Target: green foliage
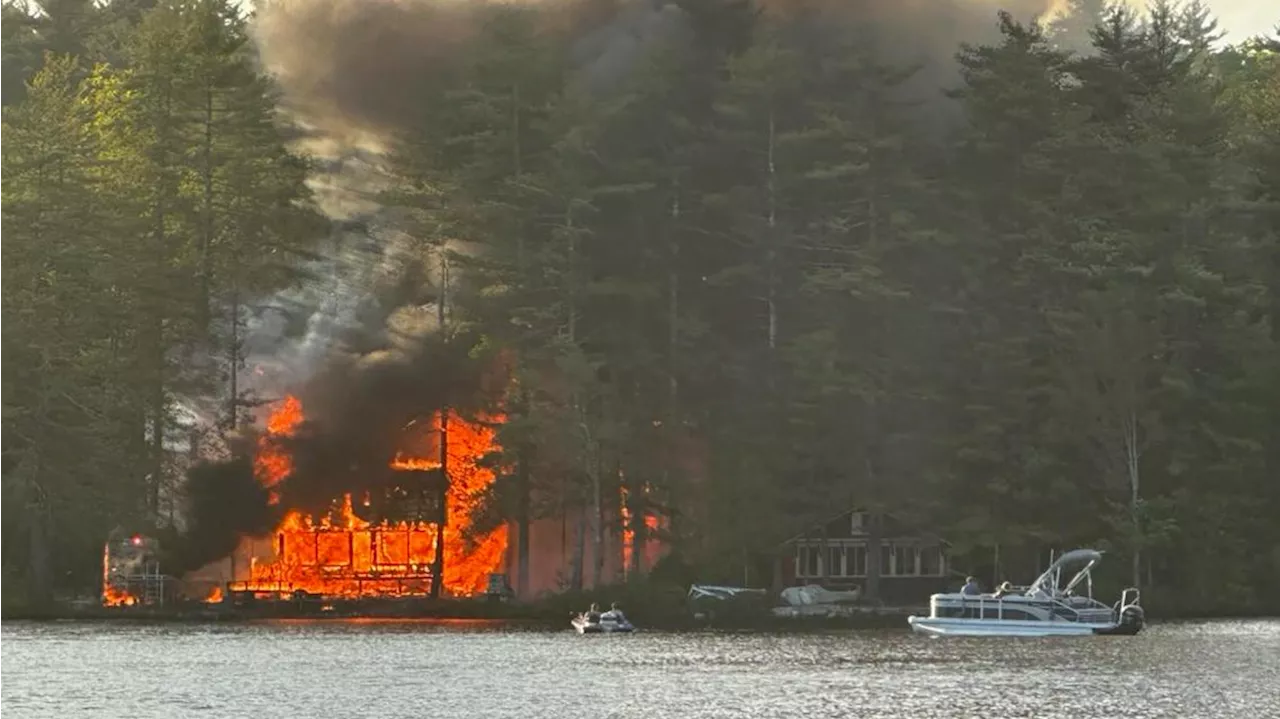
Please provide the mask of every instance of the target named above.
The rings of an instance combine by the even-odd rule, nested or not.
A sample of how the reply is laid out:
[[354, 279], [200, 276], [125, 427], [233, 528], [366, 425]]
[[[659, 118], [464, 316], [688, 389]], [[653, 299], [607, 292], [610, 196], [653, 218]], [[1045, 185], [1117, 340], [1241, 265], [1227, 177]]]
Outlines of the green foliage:
[[[173, 396], [226, 383], [241, 362], [235, 331], [244, 298], [275, 290], [291, 280], [292, 255], [320, 236], [323, 226], [308, 205], [307, 164], [287, 149], [275, 116], [276, 98], [249, 51], [244, 20], [229, 2], [163, 2], [144, 12], [125, 3], [42, 3], [46, 15], [29, 19], [40, 42], [97, 59], [112, 55], [120, 64], [78, 62], [66, 55], [49, 54], [20, 101], [4, 108], [4, 318], [6, 322], [4, 405], [5, 564], [37, 597], [55, 589], [88, 589], [100, 574], [101, 544], [114, 525], [144, 527], [172, 514], [175, 460], [165, 440], [175, 432]], [[112, 22], [117, 42], [96, 56], [90, 47], [105, 47], [89, 31], [88, 15]]]
[[[426, 134], [397, 154], [411, 186], [427, 187], [435, 238], [482, 237], [473, 290], [461, 308], [517, 364], [502, 439], [509, 469], [496, 517], [581, 516], [578, 535], [620, 530], [611, 498], [622, 488], [666, 520], [665, 538], [695, 565], [719, 576], [766, 575], [776, 544], [839, 506], [862, 505], [932, 518], [964, 556], [1000, 545], [1007, 556], [1033, 558], [1051, 547], [1100, 542], [1125, 558], [1142, 553], [1133, 581], [1230, 582], [1248, 597], [1266, 587], [1267, 559], [1249, 559], [1245, 547], [1276, 542], [1275, 532], [1247, 519], [1249, 503], [1277, 507], [1267, 436], [1276, 426], [1274, 175], [1273, 55], [1263, 43], [1216, 50], [1217, 31], [1203, 4], [1158, 4], [1141, 18], [1122, 7], [1083, 1], [1048, 31], [1001, 16], [1001, 40], [959, 53], [960, 85], [951, 94], [967, 118], [946, 138], [916, 120], [938, 108], [908, 101], [913, 68], [884, 66], [863, 26], [815, 7], [753, 15], [749, 42], [657, 50], [608, 91], [585, 95], [551, 32], [531, 41], [532, 14], [476, 40], [473, 76], [443, 93]], [[1225, 525], [1218, 541], [1202, 535], [1212, 513]], [[591, 552], [578, 550], [574, 583], [581, 580]], [[1220, 550], [1234, 558], [1219, 569], [1208, 559]]]

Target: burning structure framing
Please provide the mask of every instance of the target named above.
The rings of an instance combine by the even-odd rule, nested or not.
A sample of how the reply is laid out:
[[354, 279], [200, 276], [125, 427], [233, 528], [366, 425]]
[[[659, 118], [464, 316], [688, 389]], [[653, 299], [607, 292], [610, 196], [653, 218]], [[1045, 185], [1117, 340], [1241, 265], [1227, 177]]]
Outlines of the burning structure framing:
[[[504, 525], [481, 536], [470, 536], [472, 517], [482, 493], [494, 480], [494, 471], [484, 466], [482, 459], [495, 449], [494, 429], [487, 423], [467, 420], [450, 411], [443, 420], [438, 412], [426, 428], [425, 457], [398, 455], [390, 462], [392, 482], [379, 497], [366, 494], [357, 505], [349, 492], [335, 501], [329, 513], [321, 518], [290, 510], [268, 541], [247, 538], [229, 560], [231, 568], [228, 590], [262, 596], [289, 596], [300, 592], [334, 598], [398, 597], [449, 594], [463, 596], [484, 592], [490, 573], [499, 571], [505, 560], [508, 530]], [[290, 435], [302, 420], [301, 403], [290, 397], [268, 418], [268, 433], [260, 441], [256, 470], [260, 481], [270, 489], [286, 479], [292, 468], [289, 456], [273, 438]], [[439, 587], [434, 586], [436, 574], [443, 574]]]
[[[354, 599], [473, 595], [486, 591], [492, 573], [501, 572], [506, 560], [508, 530], [505, 524], [486, 532], [474, 532], [472, 517], [495, 474], [483, 460], [496, 449], [494, 424], [503, 418], [468, 419], [449, 411], [443, 420], [437, 411], [430, 421], [415, 426], [414, 455], [399, 452], [388, 464], [384, 481], [351, 483], [365, 488], [358, 500], [348, 491], [333, 500], [327, 512], [310, 513], [297, 509], [282, 510], [274, 530], [262, 536], [243, 536], [231, 554], [187, 574], [182, 581], [184, 595], [215, 603], [226, 598], [286, 599], [306, 595], [329, 599]], [[302, 403], [291, 396], [274, 408], [254, 451], [253, 471], [271, 506], [280, 507], [288, 502], [288, 483], [294, 467], [287, 440], [303, 424]], [[155, 604], [136, 594], [116, 596], [113, 576], [104, 568], [104, 604]]]

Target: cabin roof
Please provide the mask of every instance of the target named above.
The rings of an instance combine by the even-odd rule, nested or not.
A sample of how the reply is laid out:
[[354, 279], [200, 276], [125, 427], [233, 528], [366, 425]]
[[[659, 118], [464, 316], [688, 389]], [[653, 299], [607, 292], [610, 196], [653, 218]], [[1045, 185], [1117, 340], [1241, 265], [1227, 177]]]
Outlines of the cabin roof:
[[[810, 525], [807, 529], [792, 536], [778, 545], [781, 548], [801, 540], [812, 539], [822, 534], [825, 529], [827, 535], [834, 538], [845, 538], [854, 536], [851, 529], [851, 514], [868, 511], [863, 507], [855, 506], [829, 516], [825, 519]], [[928, 530], [923, 530], [904, 521], [894, 513], [884, 511], [881, 515], [884, 521], [882, 536], [889, 538], [909, 536], [932, 540], [944, 545], [948, 544], [939, 534]], [[855, 535], [866, 536], [865, 532]]]

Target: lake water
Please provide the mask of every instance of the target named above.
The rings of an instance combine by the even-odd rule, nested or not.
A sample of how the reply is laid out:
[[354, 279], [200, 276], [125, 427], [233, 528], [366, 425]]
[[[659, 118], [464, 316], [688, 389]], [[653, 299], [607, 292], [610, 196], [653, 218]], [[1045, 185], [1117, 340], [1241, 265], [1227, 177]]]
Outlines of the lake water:
[[471, 623], [320, 620], [207, 625], [104, 623], [3, 623], [1, 706], [5, 719], [97, 717], [128, 719], [199, 717], [310, 718], [581, 717], [807, 719], [821, 717], [956, 718], [1280, 717], [1280, 619], [1156, 624], [1138, 636], [1037, 639], [940, 639], [913, 635], [904, 630], [795, 635], [684, 633], [589, 636]]

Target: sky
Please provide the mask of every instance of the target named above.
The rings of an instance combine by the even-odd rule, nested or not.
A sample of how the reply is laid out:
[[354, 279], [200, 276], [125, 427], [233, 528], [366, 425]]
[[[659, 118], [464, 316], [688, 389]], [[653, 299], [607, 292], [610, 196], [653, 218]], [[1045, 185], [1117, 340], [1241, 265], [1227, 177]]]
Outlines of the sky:
[[[1219, 21], [1220, 28], [1227, 33], [1222, 42], [1237, 43], [1259, 34], [1268, 34], [1280, 24], [1280, 0], [1206, 0], [1206, 4], [1212, 9]], [[1136, 7], [1142, 7], [1147, 4], [1146, 0], [1129, 0], [1130, 4]], [[237, 0], [246, 10], [253, 5], [253, 0]]]
[[1207, 4], [1218, 18], [1220, 27], [1229, 34], [1223, 40], [1230, 43], [1240, 42], [1255, 35], [1267, 33], [1280, 24], [1280, 1], [1274, 0], [1207, 0]]

